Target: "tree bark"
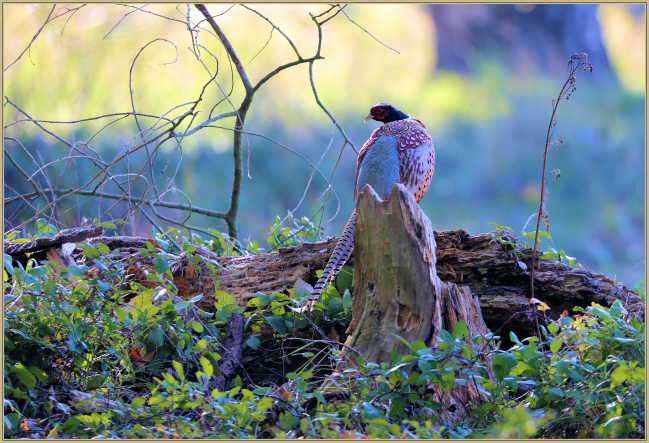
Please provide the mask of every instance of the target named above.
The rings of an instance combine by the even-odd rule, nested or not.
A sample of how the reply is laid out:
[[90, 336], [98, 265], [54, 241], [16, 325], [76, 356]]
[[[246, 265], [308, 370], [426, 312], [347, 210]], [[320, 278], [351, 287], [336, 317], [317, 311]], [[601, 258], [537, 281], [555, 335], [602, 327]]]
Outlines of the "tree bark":
[[[403, 185], [397, 183], [388, 199], [384, 201], [367, 185], [359, 195], [356, 208], [355, 249], [358, 259], [354, 270], [353, 293], [353, 318], [347, 331], [350, 335], [341, 354], [342, 361], [337, 368], [338, 372], [357, 366], [358, 356], [354, 350], [360, 352], [366, 360], [377, 363], [389, 362], [391, 353], [396, 350], [401, 356], [411, 352], [396, 336], [402, 337], [408, 342], [421, 341], [433, 348], [438, 347], [441, 330], [452, 331], [457, 322], [465, 321], [472, 337], [490, 334], [483, 320], [478, 300], [467, 287], [459, 287], [453, 283], [443, 283], [436, 274], [436, 244], [430, 222], [412, 196]], [[489, 399], [470, 381], [463, 387], [457, 387], [445, 393], [434, 385], [436, 400], [443, 403], [442, 415], [447, 419], [457, 420], [468, 402], [479, 404]], [[491, 345], [483, 345], [482, 351], [494, 350]], [[488, 377], [495, 381], [494, 375], [488, 370]]]
[[[437, 276], [435, 265], [435, 243], [430, 222], [408, 191], [401, 185], [395, 185], [389, 198], [382, 201], [370, 186], [366, 185], [358, 197], [354, 245], [358, 260], [354, 270], [352, 320], [347, 331], [350, 335], [346, 344], [361, 353], [367, 361], [379, 363], [390, 360], [390, 354], [394, 349], [402, 355], [409, 353], [407, 347], [397, 339], [398, 335], [409, 342], [419, 341], [431, 342], [433, 330], [433, 316], [439, 312], [439, 296], [441, 284]], [[359, 356], [345, 348], [340, 356], [346, 363], [354, 367]]]

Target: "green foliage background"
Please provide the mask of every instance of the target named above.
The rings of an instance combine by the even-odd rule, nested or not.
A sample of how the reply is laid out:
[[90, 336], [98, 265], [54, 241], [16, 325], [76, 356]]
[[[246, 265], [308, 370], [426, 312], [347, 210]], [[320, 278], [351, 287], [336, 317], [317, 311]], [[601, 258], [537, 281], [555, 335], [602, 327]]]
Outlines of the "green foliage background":
[[[391, 49], [385, 47], [341, 15], [324, 26], [324, 59], [314, 64], [314, 78], [320, 97], [359, 148], [377, 124], [361, 122], [372, 104], [386, 101], [424, 121], [436, 146], [436, 171], [430, 191], [421, 204], [436, 230], [464, 228], [475, 234], [489, 230], [494, 221], [520, 230], [538, 207], [542, 153], [552, 100], [560, 87], [569, 54], [552, 53], [548, 65], [526, 58], [515, 60], [497, 45], [488, 55], [475, 52], [468, 61], [467, 73], [437, 69], [437, 27], [434, 14], [424, 5], [349, 5], [346, 14]], [[582, 264], [631, 285], [644, 277], [645, 119], [644, 60], [636, 60], [646, 25], [642, 17], [621, 5], [595, 6], [614, 77], [598, 71], [578, 78], [576, 94], [560, 106], [555, 136], [565, 140], [559, 151], [550, 152], [548, 167], [561, 169], [561, 179], [551, 182], [548, 206], [553, 240]], [[178, 46], [177, 62], [175, 49], [169, 43], [155, 42], [140, 58], [134, 70], [134, 97], [138, 111], [160, 114], [197, 96], [208, 76], [186, 48], [191, 42], [183, 24], [144, 13], [131, 14], [109, 33], [130, 9], [114, 5], [87, 5], [66, 23], [67, 16], [49, 24], [21, 60], [4, 74], [4, 94], [35, 118], [63, 121], [131, 110], [127, 77], [135, 54], [155, 37], [171, 40]], [[315, 163], [330, 141], [333, 126], [312, 98], [306, 66], [299, 66], [275, 77], [255, 99], [246, 129], [268, 136], [305, 155]], [[266, 140], [250, 138], [250, 179], [244, 178], [239, 225], [240, 237], [261, 240], [278, 215], [293, 209], [300, 199], [311, 172], [303, 161]], [[184, 141], [183, 163], [175, 184], [194, 201], [213, 210], [225, 210], [229, 200], [232, 172], [230, 131], [204, 130]], [[292, 58], [290, 46], [275, 32], [267, 46], [271, 26], [243, 7], [210, 6], [232, 43], [253, 80]], [[4, 67], [19, 55], [49, 13], [51, 5], [4, 4]], [[318, 35], [307, 13], [323, 9], [315, 5], [258, 5], [254, 6], [293, 39], [300, 50], [311, 55]], [[333, 179], [341, 204], [338, 217], [324, 225], [330, 235], [338, 235], [353, 209], [352, 192], [356, 155], [346, 148]], [[33, 125], [23, 123], [4, 130], [45, 162], [62, 157], [66, 149]], [[108, 158], [122, 150], [134, 132], [134, 120], [125, 120], [100, 133], [92, 146]], [[62, 223], [76, 227], [83, 216], [96, 216], [96, 201], [71, 200], [60, 214]], [[105, 123], [94, 122], [83, 125], [45, 125], [71, 141], [86, 140]], [[317, 176], [296, 216], [313, 216], [327, 184]], [[229, 90], [231, 73], [218, 42], [204, 32], [200, 39], [223, 61], [218, 79], [224, 90]], [[79, 185], [91, 177], [91, 168], [78, 167], [55, 179], [62, 187]], [[335, 134], [332, 147], [320, 166], [327, 176], [337, 163], [340, 136]], [[199, 109], [205, 114], [222, 95], [212, 86]], [[5, 164], [5, 181], [18, 190], [25, 181]], [[182, 20], [174, 5], [157, 5], [149, 10]], [[4, 106], [4, 124], [21, 118], [11, 106]], [[324, 221], [335, 215], [336, 203], [330, 198]], [[141, 219], [136, 234], [150, 235], [150, 229]], [[235, 80], [233, 103], [241, 99], [241, 89]], [[17, 145], [5, 142], [12, 155], [20, 153]], [[49, 171], [53, 178], [62, 170], [59, 164]], [[169, 195], [169, 199], [184, 202], [181, 195]], [[225, 102], [215, 112], [231, 110]], [[231, 128], [233, 118], [221, 122]]]

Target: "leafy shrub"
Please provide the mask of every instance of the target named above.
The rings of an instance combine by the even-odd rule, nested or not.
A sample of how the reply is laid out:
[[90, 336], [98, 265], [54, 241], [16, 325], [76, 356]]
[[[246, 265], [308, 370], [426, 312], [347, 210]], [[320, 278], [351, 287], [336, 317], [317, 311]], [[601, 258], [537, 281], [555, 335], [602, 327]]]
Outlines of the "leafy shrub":
[[[295, 311], [310, 296], [310, 287], [301, 281], [287, 294], [257, 294], [244, 309], [222, 292], [213, 315], [194, 308], [200, 296], [188, 301], [171, 299], [176, 290], [169, 278], [173, 257], [165, 251], [174, 247], [158, 238], [139, 252], [152, 258], [154, 267], [144, 271], [157, 288], [146, 287], [131, 280], [130, 263], [101, 245], [80, 244], [86, 263], [62, 269], [55, 262], [15, 264], [5, 255], [4, 379], [5, 437], [120, 438], [208, 438], [474, 438], [595, 438], [644, 437], [645, 357], [645, 323], [626, 312], [619, 300], [610, 308], [593, 305], [571, 317], [567, 313], [543, 330], [543, 343], [536, 337], [520, 340], [512, 333], [513, 348], [501, 351], [497, 336], [471, 337], [462, 321], [450, 332], [442, 331], [439, 343], [431, 349], [421, 342], [408, 343], [408, 355], [391, 354], [390, 361], [378, 364], [359, 358], [358, 364], [330, 377], [336, 366], [341, 363], [339, 345], [352, 314], [348, 283], [326, 289], [314, 312], [306, 318]], [[227, 323], [234, 313], [244, 313], [244, 360], [227, 387], [216, 389]], [[489, 402], [466, 405], [459, 422], [445, 421], [442, 394], [470, 382], [489, 397]], [[193, 265], [203, 261], [212, 273], [215, 267], [193, 253], [200, 244], [214, 251], [224, 247], [171, 231]], [[55, 231], [44, 223], [38, 235], [54, 235]]]

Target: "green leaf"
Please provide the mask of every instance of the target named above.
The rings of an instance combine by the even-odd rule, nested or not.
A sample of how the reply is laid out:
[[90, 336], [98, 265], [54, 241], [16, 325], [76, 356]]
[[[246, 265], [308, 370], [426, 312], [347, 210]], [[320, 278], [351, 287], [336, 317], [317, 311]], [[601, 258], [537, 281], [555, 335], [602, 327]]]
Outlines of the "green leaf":
[[43, 383], [47, 382], [47, 373], [42, 370], [42, 369], [32, 366], [27, 369], [37, 378], [37, 379]]
[[45, 266], [38, 266], [40, 267], [35, 267], [30, 270], [29, 273], [30, 275], [37, 276], [42, 276], [47, 274], [48, 270], [49, 269]]
[[195, 331], [200, 334], [201, 333], [202, 333], [204, 329], [203, 325], [199, 322], [195, 321], [192, 321], [192, 326]]
[[80, 420], [75, 417], [72, 417], [67, 420], [66, 420], [61, 429], [61, 432], [65, 434], [71, 434], [75, 432], [80, 425], [81, 424]]
[[556, 334], [558, 332], [559, 328], [555, 323], [550, 323], [547, 328], [552, 334]]
[[213, 366], [209, 360], [206, 357], [202, 356], [200, 360], [203, 371], [208, 379], [209, 378], [213, 375]]
[[285, 432], [291, 429], [299, 423], [299, 418], [294, 416], [293, 414], [288, 411], [284, 411], [286, 412], [281, 413], [279, 417], [280, 426]]
[[190, 306], [190, 303], [186, 301], [183, 300], [179, 302], [174, 304], [174, 309], [179, 312], [185, 309]]
[[320, 392], [313, 392], [311, 395], [319, 400], [318, 401], [318, 402], [324, 405], [327, 405], [327, 402], [324, 397]]
[[468, 329], [466, 321], [462, 320], [455, 324], [453, 328], [452, 335], [453, 338], [457, 338], [463, 336], [468, 336], [469, 334], [469, 329]]
[[201, 352], [207, 348], [208, 344], [207, 340], [206, 339], [202, 339], [198, 341], [195, 346], [194, 349], [195, 352]]
[[180, 378], [181, 382], [184, 382], [185, 377], [184, 372], [184, 370], [182, 364], [174, 360], [172, 363], [173, 366], [177, 372]]
[[110, 248], [106, 245], [103, 243], [97, 243], [97, 248], [99, 251], [99, 252], [103, 254], [110, 253]]
[[330, 299], [328, 306], [328, 307], [332, 314], [334, 314], [339, 311], [340, 311], [343, 305], [343, 303], [342, 298], [332, 298], [334, 299]]
[[401, 337], [395, 334], [395, 337], [402, 343], [407, 346], [410, 350], [414, 352], [412, 345], [407, 341]]
[[287, 328], [284, 320], [285, 319], [277, 317], [269, 316], [268, 317], [264, 317], [267, 323], [281, 335], [283, 335], [287, 332]]
[[169, 269], [169, 265], [168, 261], [164, 258], [162, 257], [158, 257], [154, 263], [154, 267], [156, 271], [158, 274], [162, 274], [168, 271]]
[[28, 388], [29, 390], [33, 390], [36, 386], [37, 381], [35, 376], [28, 369], [24, 367], [22, 363], [17, 363], [16, 366], [10, 367], [10, 371], [15, 373], [22, 384]]
[[193, 297], [189, 300], [187, 300], [191, 303], [196, 303], [202, 299], [204, 295], [203, 293], [202, 293], [198, 295], [194, 297]]
[[83, 249], [82, 254], [91, 259], [95, 259], [100, 258], [101, 254], [99, 250], [97, 248], [90, 246], [88, 246]]
[[442, 330], [440, 334], [441, 337], [444, 342], [450, 345], [455, 345], [455, 341], [453, 337], [448, 331], [444, 330]]
[[612, 373], [611, 376], [611, 383], [610, 387], [613, 388], [623, 383], [628, 380], [630, 374], [630, 370], [628, 366], [619, 365]]
[[349, 290], [346, 290], [344, 293], [342, 298], [343, 302], [343, 307], [347, 309], [351, 309], [352, 303], [352, 298]]
[[157, 329], [150, 332], [146, 338], [145, 343], [150, 350], [160, 347], [164, 344], [164, 339], [162, 331]]
[[574, 380], [578, 382], [583, 380], [584, 378], [583, 376], [575, 371], [569, 369], [565, 371], [566, 376], [567, 375]]
[[427, 349], [427, 347], [424, 342], [420, 341], [416, 341], [412, 343], [412, 347], [411, 348], [413, 352], [413, 353]]
[[68, 269], [69, 272], [74, 276], [78, 277], [82, 277], [83, 276], [83, 272], [78, 267], [74, 265], [70, 265]]
[[351, 291], [352, 287], [353, 279], [353, 272], [354, 268], [349, 266], [345, 266], [340, 270], [336, 279], [336, 285], [340, 293], [344, 293], [347, 289]]
[[423, 374], [432, 370], [432, 365], [429, 361], [425, 360], [419, 360], [418, 362], [418, 366], [421, 370]]
[[252, 337], [247, 340], [246, 340], [245, 344], [249, 347], [254, 350], [257, 350], [260, 344], [260, 340], [256, 337]]
[[231, 295], [226, 292], [217, 290], [215, 293], [215, 306], [217, 310], [221, 309], [227, 304], [232, 304], [236, 305], [237, 303], [236, 299]]
[[562, 344], [562, 340], [557, 338], [550, 344], [550, 348], [551, 352], [556, 353], [560, 348]]
[[130, 406], [132, 408], [131, 409], [135, 410], [141, 407], [142, 406], [146, 403], [146, 399], [142, 397], [136, 397], [132, 402]]
[[499, 353], [494, 357], [494, 362], [492, 368], [494, 374], [498, 380], [502, 382], [506, 375], [508, 375], [510, 372], [516, 365], [517, 360], [515, 355], [511, 353], [507, 352]]
[[154, 251], [154, 247], [152, 243], [151, 242], [147, 240], [145, 243], [147, 250], [151, 252]]
[[182, 247], [183, 251], [192, 252], [196, 251], [197, 249], [197, 247], [188, 243], [183, 243]]
[[522, 342], [521, 343], [517, 336], [513, 331], [510, 331], [510, 340], [516, 344], [520, 346], [524, 346]]

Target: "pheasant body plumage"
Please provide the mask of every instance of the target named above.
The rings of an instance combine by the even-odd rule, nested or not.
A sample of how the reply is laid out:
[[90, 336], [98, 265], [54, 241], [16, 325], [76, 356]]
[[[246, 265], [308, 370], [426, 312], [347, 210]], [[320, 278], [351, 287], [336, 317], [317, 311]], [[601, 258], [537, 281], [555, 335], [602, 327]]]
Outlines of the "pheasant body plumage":
[[[399, 111], [389, 104], [381, 103], [373, 107], [365, 120], [373, 119], [384, 123], [382, 127], [376, 128], [363, 146], [358, 155], [354, 194], [355, 200], [366, 184], [370, 185], [383, 200], [390, 195], [394, 183], [400, 183], [413, 193], [416, 201], [420, 202], [429, 188], [434, 171], [435, 157], [433, 142], [422, 122]], [[356, 217], [356, 211], [354, 211], [347, 224], [322, 275], [314, 287], [314, 291], [307, 305], [312, 311], [323, 289], [332, 282], [351, 254], [354, 246], [354, 228]]]

